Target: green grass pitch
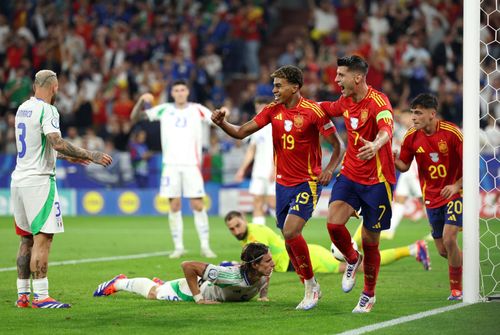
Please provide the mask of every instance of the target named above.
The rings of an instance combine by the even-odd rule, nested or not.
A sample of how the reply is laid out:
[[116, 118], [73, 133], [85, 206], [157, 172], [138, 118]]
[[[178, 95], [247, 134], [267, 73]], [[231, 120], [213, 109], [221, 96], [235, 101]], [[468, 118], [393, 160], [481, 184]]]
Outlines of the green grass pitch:
[[[211, 306], [204, 306], [191, 303], [152, 301], [123, 291], [111, 297], [95, 298], [91, 296], [98, 284], [120, 273], [133, 277], [154, 277], [172, 279], [181, 277], [180, 261], [185, 260], [207, 260], [200, 257], [197, 236], [191, 217], [185, 218], [185, 243], [189, 253], [179, 260], [171, 260], [164, 256], [55, 266], [49, 267], [50, 295], [74, 306], [69, 310], [46, 310], [18, 309], [13, 306], [16, 296], [16, 271], [3, 269], [15, 266], [19, 238], [15, 235], [11, 217], [0, 217], [0, 334], [204, 334], [333, 334], [453, 304], [445, 299], [449, 295], [447, 262], [438, 256], [434, 245], [430, 243], [432, 270], [427, 273], [411, 256], [381, 268], [377, 288], [377, 301], [371, 313], [366, 315], [354, 315], [350, 312], [357, 302], [364, 278], [359, 275], [357, 286], [347, 295], [341, 291], [341, 275], [319, 273], [317, 277], [322, 286], [323, 298], [315, 309], [306, 312], [293, 309], [303, 296], [303, 288], [294, 273], [273, 273], [269, 294], [270, 302], [228, 303]], [[51, 262], [109, 257], [167, 251], [173, 249], [166, 217], [65, 217], [65, 234], [55, 235], [50, 258]], [[427, 334], [498, 334], [498, 318], [500, 314], [500, 303], [478, 304], [373, 332], [375, 334], [416, 334], [420, 332]], [[228, 232], [221, 218], [210, 217], [211, 244], [218, 257], [214, 262], [239, 259], [240, 245]], [[415, 223], [405, 220], [401, 225], [394, 240], [381, 242], [381, 249], [408, 244], [427, 235], [430, 230], [424, 220]], [[305, 228], [304, 234], [307, 241], [330, 247], [324, 219], [312, 219]], [[352, 232], [358, 223], [352, 222], [348, 226]]]

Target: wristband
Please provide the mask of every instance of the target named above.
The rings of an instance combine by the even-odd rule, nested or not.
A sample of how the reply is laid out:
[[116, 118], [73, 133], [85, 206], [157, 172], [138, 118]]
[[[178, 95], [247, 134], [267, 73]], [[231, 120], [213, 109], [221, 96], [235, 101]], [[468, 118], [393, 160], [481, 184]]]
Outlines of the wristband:
[[203, 297], [201, 293], [194, 295], [193, 298], [196, 303], [197, 303], [201, 300], [203, 300]]

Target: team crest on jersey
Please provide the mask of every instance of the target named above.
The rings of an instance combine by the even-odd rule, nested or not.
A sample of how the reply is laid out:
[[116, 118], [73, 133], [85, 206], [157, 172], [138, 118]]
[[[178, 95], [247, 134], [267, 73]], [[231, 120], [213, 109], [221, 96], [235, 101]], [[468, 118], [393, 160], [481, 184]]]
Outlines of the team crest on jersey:
[[436, 163], [437, 162], [439, 161], [439, 154], [434, 152], [432, 153], [430, 153], [430, 157], [432, 161]]
[[351, 127], [354, 129], [357, 129], [359, 123], [359, 119], [357, 118], [351, 117], [350, 120]]
[[441, 139], [438, 143], [438, 147], [440, 152], [446, 155], [448, 153], [448, 149], [447, 142]]
[[285, 131], [290, 132], [292, 128], [292, 124], [293, 124], [291, 120], [285, 120], [284, 123], [284, 127]]
[[362, 123], [363, 123], [367, 120], [368, 116], [368, 109], [361, 109], [361, 116], [360, 118]]
[[349, 112], [350, 111], [346, 110], [345, 111], [343, 114], [343, 115], [345, 118], [349, 118]]
[[301, 115], [299, 114], [294, 116], [293, 125], [297, 128], [301, 128], [303, 125], [304, 121], [304, 117]]

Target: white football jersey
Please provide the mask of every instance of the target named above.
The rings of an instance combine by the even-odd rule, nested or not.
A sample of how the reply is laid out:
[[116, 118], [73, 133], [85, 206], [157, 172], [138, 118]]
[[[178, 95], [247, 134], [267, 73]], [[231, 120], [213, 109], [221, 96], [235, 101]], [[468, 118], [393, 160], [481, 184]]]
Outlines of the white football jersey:
[[161, 129], [161, 140], [163, 156], [163, 163], [167, 165], [201, 165], [202, 157], [202, 145], [204, 126], [211, 123], [211, 111], [202, 105], [195, 103], [189, 103], [185, 109], [179, 109], [172, 103], [164, 103], [147, 110], [146, 113], [150, 121], [154, 121], [159, 120]]
[[272, 134], [272, 127], [270, 123], [253, 134], [252, 133], [250, 143], [256, 146], [255, 154], [252, 172], [252, 177], [263, 178], [269, 178], [274, 172], [274, 154]]
[[55, 168], [57, 156], [57, 152], [51, 147], [46, 138], [47, 134], [56, 132], [60, 134], [59, 123], [59, 114], [56, 107], [37, 98], [32, 97], [19, 106], [15, 118], [15, 133], [17, 145], [17, 160], [15, 169], [12, 174], [11, 186], [18, 187], [34, 186], [43, 185], [49, 183], [49, 178], [55, 175]]
[[253, 284], [249, 284], [245, 274], [243, 274], [239, 266], [233, 266], [225, 267], [209, 264], [206, 269], [203, 276], [204, 283], [199, 287], [203, 296], [206, 300], [227, 301], [246, 301], [250, 300], [254, 297], [267, 285], [268, 277], [263, 276], [258, 281]]

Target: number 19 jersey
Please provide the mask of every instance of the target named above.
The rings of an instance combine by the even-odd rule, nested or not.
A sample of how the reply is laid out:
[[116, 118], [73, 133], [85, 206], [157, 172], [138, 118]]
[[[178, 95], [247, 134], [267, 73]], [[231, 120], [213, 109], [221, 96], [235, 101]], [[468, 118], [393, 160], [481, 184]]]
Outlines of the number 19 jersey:
[[34, 97], [32, 97], [19, 106], [15, 118], [15, 133], [18, 153], [17, 158], [16, 167], [12, 174], [11, 186], [17, 187], [36, 186], [48, 184], [51, 177], [55, 177], [55, 169], [57, 153], [48, 142], [46, 138], [47, 134], [56, 132], [60, 134], [59, 123], [59, 114], [56, 107]]
[[272, 131], [275, 163], [276, 169], [276, 182], [284, 186], [294, 186], [309, 181], [316, 181], [321, 171], [321, 150], [319, 138], [319, 133], [327, 136], [337, 131], [332, 122], [321, 109], [317, 103], [301, 97], [298, 103], [295, 107], [288, 109], [282, 104], [272, 103], [266, 106], [254, 119], [257, 124], [261, 128], [270, 123], [272, 124]]

